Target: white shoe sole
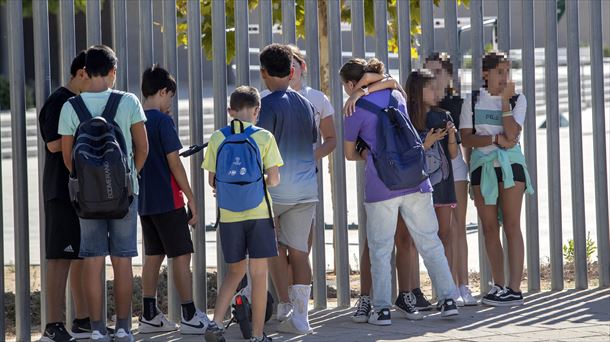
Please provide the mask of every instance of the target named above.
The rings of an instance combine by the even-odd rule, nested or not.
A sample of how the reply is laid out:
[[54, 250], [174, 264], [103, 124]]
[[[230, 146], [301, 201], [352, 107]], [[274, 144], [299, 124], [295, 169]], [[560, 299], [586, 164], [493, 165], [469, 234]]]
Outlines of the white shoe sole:
[[381, 326], [388, 326], [392, 324], [392, 323], [391, 319], [387, 320], [369, 320], [366, 322], [372, 325]]
[[466, 301], [464, 302], [464, 306], [478, 306], [479, 304], [476, 300], [471, 302], [466, 302]]
[[352, 321], [356, 323], [367, 323], [368, 319], [368, 316], [364, 315], [360, 315], [362, 316], [352, 316]]
[[71, 336], [78, 340], [85, 339], [89, 339], [91, 336], [91, 332], [85, 332], [79, 333], [69, 332]]
[[166, 332], [170, 332], [178, 330], [178, 327], [173, 327], [168, 325], [164, 325], [160, 327], [156, 327], [145, 324], [140, 323], [138, 326], [138, 332], [141, 334], [149, 334]]
[[293, 324], [291, 319], [288, 319], [280, 324], [277, 329], [278, 332], [289, 333], [299, 335], [305, 335], [313, 333], [313, 329], [305, 330], [305, 331], [297, 329]]
[[453, 318], [458, 315], [459, 315], [459, 313], [457, 309], [451, 309], [453, 310], [449, 310], [442, 312], [441, 313], [441, 317], [444, 318]]
[[410, 320], [423, 320], [424, 318], [423, 314], [420, 313], [416, 314], [409, 313], [398, 306], [395, 305], [394, 307], [398, 313], [399, 312], [406, 318]]
[[499, 302], [482, 299], [481, 303], [489, 306], [500, 307], [505, 307], [520, 306], [524, 304], [524, 300], [517, 300], [509, 302]]

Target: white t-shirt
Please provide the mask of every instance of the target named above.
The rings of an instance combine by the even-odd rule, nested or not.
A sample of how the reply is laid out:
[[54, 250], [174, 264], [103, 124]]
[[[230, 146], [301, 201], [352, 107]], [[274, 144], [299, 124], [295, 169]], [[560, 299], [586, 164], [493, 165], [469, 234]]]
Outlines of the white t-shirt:
[[[332, 105], [326, 95], [322, 92], [318, 90], [312, 88], [308, 86], [305, 86], [298, 92], [311, 102], [315, 109], [315, 121], [317, 129], [319, 130], [321, 119], [334, 115], [334, 109]], [[267, 88], [260, 93], [261, 99], [271, 93]]]
[[[502, 101], [501, 96], [492, 96], [485, 88], [481, 88], [477, 102], [475, 106], [475, 125], [476, 135], [481, 136], [496, 135], [501, 134], [505, 131], [502, 122]], [[469, 94], [463, 102], [460, 119], [460, 129], [473, 128], [472, 118], [472, 94]], [[520, 125], [523, 126], [525, 120], [527, 103], [524, 94], [519, 94], [514, 109], [512, 110], [515, 121]], [[487, 154], [499, 148], [494, 145], [476, 148], [486, 154]]]

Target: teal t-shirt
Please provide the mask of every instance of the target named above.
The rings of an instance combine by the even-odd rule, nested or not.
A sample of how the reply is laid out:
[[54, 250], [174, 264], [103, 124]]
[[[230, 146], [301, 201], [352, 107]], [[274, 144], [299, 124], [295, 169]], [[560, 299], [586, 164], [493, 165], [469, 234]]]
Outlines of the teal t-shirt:
[[[142, 107], [137, 97], [133, 94], [125, 92], [119, 104], [116, 115], [115, 120], [124, 135], [131, 170], [135, 170], [135, 161], [133, 151], [133, 145], [130, 127], [134, 124], [146, 121], [146, 117]], [[62, 107], [59, 121], [58, 132], [61, 135], [73, 136], [80, 122], [76, 113], [70, 103], [66, 102]], [[112, 89], [105, 90], [107, 91], [93, 93], [91, 92], [82, 92], [81, 96], [87, 108], [94, 117], [99, 116], [102, 114]], [[139, 193], [139, 189], [137, 177], [137, 172], [132, 172], [135, 195]]]

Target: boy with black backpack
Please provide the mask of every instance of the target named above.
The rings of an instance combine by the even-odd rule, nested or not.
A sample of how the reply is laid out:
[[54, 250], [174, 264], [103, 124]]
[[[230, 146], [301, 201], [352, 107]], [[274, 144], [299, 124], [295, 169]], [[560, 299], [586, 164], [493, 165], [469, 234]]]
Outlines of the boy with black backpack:
[[209, 183], [215, 190], [217, 200], [219, 229], [223, 254], [228, 266], [228, 272], [223, 282], [218, 295], [215, 308], [214, 319], [217, 325], [223, 327], [222, 322], [236, 289], [246, 273], [246, 254], [249, 258], [248, 269], [251, 279], [252, 297], [252, 342], [270, 342], [271, 338], [267, 337], [263, 331], [267, 302], [267, 260], [278, 255], [271, 201], [267, 188], [277, 186], [280, 180], [279, 169], [283, 164], [274, 136], [267, 130], [254, 126], [258, 119], [261, 103], [258, 91], [254, 87], [240, 86], [231, 94], [229, 114], [234, 118], [228, 126], [213, 133], [209, 141], [204, 162], [202, 167], [209, 172]]
[[116, 79], [117, 59], [113, 50], [103, 45], [95, 45], [87, 50], [85, 69], [90, 79], [88, 91], [71, 99], [62, 107], [58, 132], [62, 137], [62, 151], [64, 162], [70, 173], [69, 185], [70, 199], [80, 219], [81, 235], [80, 257], [84, 258], [84, 273], [89, 275], [83, 280], [91, 318], [91, 341], [111, 341], [104, 323], [102, 312], [103, 299], [102, 274], [106, 255], [110, 255], [114, 271], [114, 294], [117, 319], [114, 341], [129, 342], [135, 340], [130, 332], [131, 320], [130, 313], [133, 282], [131, 258], [137, 255], [137, 205], [138, 185], [137, 176], [147, 158], [148, 148], [145, 125], [146, 118], [140, 103], [135, 95], [112, 90]]

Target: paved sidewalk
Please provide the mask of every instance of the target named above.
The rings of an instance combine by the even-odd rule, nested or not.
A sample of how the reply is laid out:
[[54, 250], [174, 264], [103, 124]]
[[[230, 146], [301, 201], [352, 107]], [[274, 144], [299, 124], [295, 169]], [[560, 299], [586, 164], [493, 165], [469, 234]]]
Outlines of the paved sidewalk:
[[[289, 336], [273, 333], [278, 322], [272, 319], [266, 326], [266, 330], [274, 341], [330, 341], [334, 342], [381, 341], [573, 341], [610, 341], [610, 289], [592, 289], [583, 291], [572, 290], [557, 292], [549, 292], [526, 295], [526, 305], [518, 308], [494, 308], [482, 306], [463, 308], [459, 317], [452, 320], [441, 319], [439, 312], [431, 311], [423, 321], [408, 321], [393, 312], [393, 325], [388, 327], [378, 327], [367, 324], [352, 323], [350, 319], [353, 309], [330, 309], [309, 313], [314, 333], [308, 336]], [[203, 341], [202, 337], [183, 337], [179, 334], [167, 334], [154, 336], [136, 334], [136, 341]], [[231, 326], [225, 336], [228, 341], [242, 341], [238, 326]]]

